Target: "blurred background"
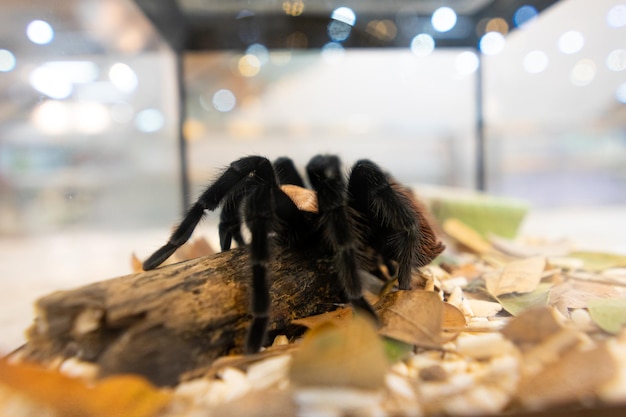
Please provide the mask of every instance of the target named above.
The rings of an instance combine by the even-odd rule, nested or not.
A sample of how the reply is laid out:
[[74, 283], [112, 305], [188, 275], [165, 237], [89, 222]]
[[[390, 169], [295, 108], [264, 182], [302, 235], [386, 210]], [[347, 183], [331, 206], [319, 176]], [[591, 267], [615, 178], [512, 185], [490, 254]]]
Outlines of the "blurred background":
[[[542, 236], [571, 237], [588, 246], [626, 252], [626, 3], [622, 0], [518, 0], [341, 0], [228, 0], [67, 0], [63, 2], [3, 0], [0, 18], [0, 329], [0, 353], [18, 346], [32, 317], [32, 300], [51, 291], [129, 273], [131, 252], [144, 258], [163, 243], [191, 200], [231, 161], [245, 155], [290, 156], [301, 166], [316, 152], [338, 153], [348, 166], [358, 158], [371, 158], [407, 184], [455, 187], [525, 200], [533, 207], [521, 231]], [[203, 230], [215, 234], [210, 218]]]

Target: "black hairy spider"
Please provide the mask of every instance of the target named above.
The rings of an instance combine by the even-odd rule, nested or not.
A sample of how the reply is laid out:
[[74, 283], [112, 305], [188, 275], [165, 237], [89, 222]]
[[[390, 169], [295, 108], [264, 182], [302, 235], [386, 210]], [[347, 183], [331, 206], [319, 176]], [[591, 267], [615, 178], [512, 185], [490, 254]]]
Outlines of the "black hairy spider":
[[360, 160], [353, 165], [346, 185], [339, 158], [333, 155], [317, 155], [305, 167], [312, 190], [308, 192], [317, 198], [317, 207], [305, 207], [292, 198], [294, 189], [303, 187], [303, 181], [290, 158], [279, 158], [272, 164], [266, 157], [248, 156], [232, 162], [222, 175], [203, 192], [166, 243], [143, 263], [144, 271], [156, 268], [186, 242], [207, 210], [212, 211], [222, 205], [219, 228], [221, 250], [229, 250], [233, 239], [239, 245], [246, 245], [241, 233], [242, 217], [252, 236], [249, 248], [252, 273], [251, 312], [253, 317], [246, 340], [245, 352], [252, 353], [258, 351], [264, 343], [269, 320], [270, 296], [266, 268], [271, 255], [270, 245], [271, 235], [282, 248], [309, 247], [321, 244], [333, 254], [335, 269], [346, 296], [353, 306], [366, 312], [376, 319], [375, 309], [364, 299], [358, 269], [364, 267], [365, 252], [373, 252], [387, 264], [396, 263], [399, 289], [409, 289], [412, 269], [427, 264], [445, 248], [437, 239], [419, 207], [406, 190], [369, 160]]

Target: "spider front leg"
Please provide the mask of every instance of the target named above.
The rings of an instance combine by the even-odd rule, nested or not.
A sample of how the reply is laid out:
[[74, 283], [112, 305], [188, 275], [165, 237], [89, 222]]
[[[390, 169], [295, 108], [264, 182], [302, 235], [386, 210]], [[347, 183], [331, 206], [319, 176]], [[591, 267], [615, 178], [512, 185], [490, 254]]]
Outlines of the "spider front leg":
[[190, 238], [195, 228], [203, 217], [205, 210], [214, 211], [230, 193], [242, 186], [241, 181], [248, 181], [249, 174], [253, 173], [257, 176], [274, 178], [272, 166], [266, 158], [258, 156], [248, 156], [240, 159], [232, 163], [226, 171], [210, 186], [206, 189], [191, 207], [179, 225], [172, 234], [167, 243], [152, 254], [143, 264], [143, 270], [150, 270], [156, 268], [168, 258]]
[[349, 206], [358, 212], [367, 243], [388, 261], [393, 260], [398, 263], [398, 282], [400, 289], [409, 289], [413, 269], [426, 265], [444, 250], [444, 245], [439, 241], [421, 209], [407, 193], [405, 189], [387, 176], [376, 164], [368, 160], [361, 160], [355, 164], [350, 175], [348, 187], [349, 198]]
[[346, 295], [353, 306], [365, 311], [377, 321], [377, 315], [372, 307], [363, 296], [362, 282], [357, 270], [358, 245], [355, 224], [347, 212], [345, 183], [341, 170], [341, 164], [338, 157], [330, 155], [318, 155], [311, 160], [307, 166], [307, 173], [312, 186], [317, 193], [319, 212], [318, 220], [324, 241], [333, 251], [338, 275]]

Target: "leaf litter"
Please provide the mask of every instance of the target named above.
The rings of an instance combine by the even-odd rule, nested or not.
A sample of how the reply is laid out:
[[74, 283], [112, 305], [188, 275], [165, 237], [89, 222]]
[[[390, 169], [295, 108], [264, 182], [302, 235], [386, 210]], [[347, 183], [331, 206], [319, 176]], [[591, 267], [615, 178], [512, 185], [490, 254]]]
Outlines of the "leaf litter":
[[[12, 415], [63, 415], [160, 417], [210, 415], [249, 416], [351, 416], [508, 415], [535, 410], [558, 410], [562, 407], [595, 407], [626, 404], [626, 272], [622, 255], [572, 251], [563, 241], [488, 239], [454, 218], [442, 225], [451, 247], [437, 263], [421, 268], [420, 276], [427, 278], [427, 290], [393, 291], [383, 295], [375, 305], [381, 319], [379, 328], [348, 307], [321, 315], [294, 320], [294, 324], [309, 328], [302, 338], [294, 341], [278, 336], [273, 346], [254, 356], [220, 358], [210, 368], [170, 389], [156, 388], [136, 377], [116, 377], [98, 382], [89, 364], [68, 360], [52, 370], [5, 362], [0, 363], [0, 415], [10, 408]], [[180, 254], [178, 260], [211, 252], [202, 242]], [[113, 397], [120, 398], [116, 407], [106, 407]], [[67, 400], [79, 396], [79, 402]]]

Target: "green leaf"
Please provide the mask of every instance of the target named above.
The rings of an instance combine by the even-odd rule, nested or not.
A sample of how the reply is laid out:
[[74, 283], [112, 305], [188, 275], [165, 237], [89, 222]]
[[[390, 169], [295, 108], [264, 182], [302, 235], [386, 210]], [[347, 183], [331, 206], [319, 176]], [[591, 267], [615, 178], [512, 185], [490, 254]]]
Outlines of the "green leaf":
[[589, 270], [600, 271], [610, 268], [622, 267], [626, 267], [626, 256], [611, 253], [586, 251], [577, 251], [569, 254], [569, 256], [582, 260], [584, 263], [584, 268]]
[[597, 299], [589, 300], [588, 305], [588, 310], [593, 321], [603, 330], [610, 333], [617, 334], [626, 323], [626, 299]]
[[548, 305], [550, 297], [550, 292], [552, 285], [551, 283], [540, 283], [534, 291], [522, 294], [510, 294], [502, 295], [496, 298], [503, 308], [512, 315], [516, 316], [528, 308]]
[[385, 353], [391, 364], [408, 358], [411, 353], [414, 349], [414, 345], [410, 344], [388, 337], [383, 337], [383, 344]]

